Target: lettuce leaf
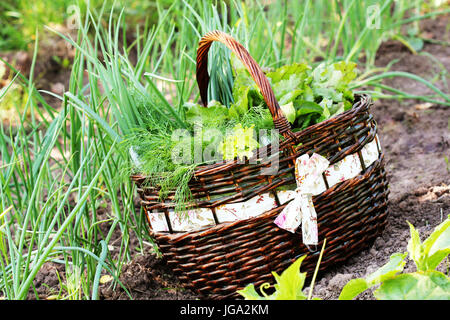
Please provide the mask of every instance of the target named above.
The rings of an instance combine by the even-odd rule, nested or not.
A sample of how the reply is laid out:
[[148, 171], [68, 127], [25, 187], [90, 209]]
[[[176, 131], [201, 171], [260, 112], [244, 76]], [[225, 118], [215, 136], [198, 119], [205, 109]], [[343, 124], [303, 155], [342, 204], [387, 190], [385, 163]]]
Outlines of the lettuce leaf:
[[185, 114], [187, 122], [193, 125], [208, 126], [219, 126], [229, 119], [229, 110], [223, 105], [219, 102], [213, 100], [209, 102], [208, 107], [205, 107], [199, 104], [191, 103], [185, 103], [184, 106], [186, 110]]
[[281, 105], [280, 107], [288, 121], [292, 124], [295, 121], [296, 117], [296, 111], [292, 102], [291, 102], [284, 105]]
[[295, 63], [291, 65], [286, 65], [277, 69], [274, 71], [267, 73], [267, 77], [270, 79], [275, 96], [279, 103], [279, 104], [284, 105], [294, 101], [298, 97], [304, 92], [304, 85], [306, 85], [308, 76], [308, 72], [311, 68], [304, 63]]
[[[293, 128], [305, 128], [310, 125], [323, 121], [352, 108], [354, 100], [354, 93], [348, 88], [351, 81], [356, 78], [356, 63], [341, 61], [334, 63], [322, 63], [313, 69], [305, 63], [296, 63], [278, 68], [266, 74], [270, 82], [276, 98]], [[235, 102], [230, 106], [228, 118], [234, 119], [238, 122], [242, 120], [244, 116], [256, 106], [267, 106], [258, 88], [245, 67], [233, 53], [231, 60], [234, 75], [233, 96]], [[295, 110], [295, 119], [294, 114], [292, 106]]]
[[311, 69], [306, 63], [293, 63], [295, 64], [287, 65], [283, 66], [271, 72], [267, 73], [267, 77], [274, 83], [280, 82], [282, 80], [286, 80], [290, 79], [292, 75], [298, 75], [296, 76], [303, 75], [307, 76], [307, 71]]

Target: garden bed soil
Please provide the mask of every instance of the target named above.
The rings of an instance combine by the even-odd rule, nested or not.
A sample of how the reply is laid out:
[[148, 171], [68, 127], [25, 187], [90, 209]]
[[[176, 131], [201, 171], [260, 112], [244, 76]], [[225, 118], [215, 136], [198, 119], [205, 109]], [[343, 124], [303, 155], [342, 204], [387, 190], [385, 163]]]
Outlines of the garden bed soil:
[[[389, 256], [396, 252], [405, 252], [410, 231], [406, 220], [413, 224], [418, 230], [423, 240], [450, 212], [450, 164], [445, 160], [450, 158], [450, 107], [428, 104], [413, 100], [380, 100], [375, 102], [371, 110], [378, 124], [378, 132], [385, 155], [390, 190], [388, 224], [382, 235], [375, 241], [371, 247], [357, 254], [344, 263], [319, 274], [314, 287], [314, 296], [324, 299], [336, 299], [344, 285], [351, 279], [363, 277], [379, 268], [389, 260]], [[138, 255], [123, 267], [120, 279], [133, 299], [198, 299], [197, 295], [183, 288], [163, 259], [157, 257], [153, 251], [149, 249], [148, 253]], [[429, 80], [433, 79], [437, 74], [448, 78], [439, 65], [425, 55], [411, 53], [405, 46], [396, 41], [388, 41], [381, 46], [377, 55], [376, 65], [382, 67], [397, 59], [391, 70], [415, 73]], [[64, 278], [64, 270], [48, 262], [39, 272], [34, 283], [36, 292], [43, 298], [57, 292], [60, 281], [58, 277]], [[424, 20], [421, 24], [423, 37], [433, 40], [449, 41], [448, 15], [437, 19]], [[419, 83], [407, 78], [386, 79], [386, 84], [414, 94], [431, 94], [430, 89]], [[446, 69], [450, 71], [450, 47], [426, 41], [421, 52], [427, 52], [434, 56]], [[111, 288], [112, 282], [100, 285], [100, 299], [131, 299], [121, 287]], [[440, 78], [434, 84], [447, 94], [449, 89]], [[374, 299], [370, 290], [358, 296], [358, 299]], [[51, 76], [66, 87], [68, 79], [62, 79], [53, 73]], [[405, 268], [406, 272], [415, 271], [413, 262], [408, 262]], [[50, 81], [49, 86], [56, 84]], [[445, 266], [439, 266], [443, 271]]]

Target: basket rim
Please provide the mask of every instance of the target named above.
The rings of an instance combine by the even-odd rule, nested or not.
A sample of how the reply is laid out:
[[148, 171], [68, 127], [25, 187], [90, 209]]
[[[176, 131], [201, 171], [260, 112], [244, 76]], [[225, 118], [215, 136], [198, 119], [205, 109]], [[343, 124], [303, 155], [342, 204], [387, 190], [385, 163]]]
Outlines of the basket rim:
[[[336, 115], [319, 123], [317, 123], [294, 133], [297, 139], [299, 139], [304, 136], [323, 127], [326, 127], [340, 121], [347, 120], [356, 114], [370, 106], [372, 102], [371, 96], [368, 94], [355, 94], [355, 101], [353, 104], [351, 109]], [[203, 175], [205, 171], [212, 169], [219, 170], [223, 170], [230, 169], [236, 166], [243, 165], [251, 165], [244, 163], [238, 163], [238, 160], [234, 159], [235, 160], [229, 160], [218, 163], [208, 164], [199, 164], [195, 169], [193, 173], [193, 178]], [[131, 180], [140, 180], [149, 178], [151, 176], [141, 173], [130, 174]], [[285, 145], [294, 143], [293, 139], [289, 138], [280, 142], [280, 148]], [[261, 148], [258, 148], [255, 152], [257, 155]], [[267, 148], [271, 146], [271, 144], [269, 144], [263, 148]]]

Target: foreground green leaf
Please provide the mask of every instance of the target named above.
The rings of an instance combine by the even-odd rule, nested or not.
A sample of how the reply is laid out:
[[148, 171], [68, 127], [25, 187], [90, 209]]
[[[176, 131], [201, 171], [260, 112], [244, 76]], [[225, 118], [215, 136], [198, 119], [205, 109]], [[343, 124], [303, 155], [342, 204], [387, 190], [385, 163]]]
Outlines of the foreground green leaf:
[[423, 249], [422, 245], [418, 231], [414, 228], [414, 226], [407, 221], [408, 224], [410, 228], [410, 234], [411, 236], [407, 246], [410, 258], [414, 261], [416, 265], [418, 270], [422, 270], [424, 268], [422, 267], [423, 261]]
[[425, 263], [426, 270], [432, 270], [436, 268], [442, 261], [446, 257], [450, 254], [450, 215], [444, 222], [437, 226], [431, 235], [423, 242], [424, 251], [427, 256]]
[[306, 255], [304, 255], [298, 259], [292, 264], [279, 276], [276, 272], [271, 272], [275, 278], [277, 283], [274, 286], [276, 290], [275, 295], [275, 299], [280, 300], [302, 300], [307, 299], [302, 290], [306, 277], [306, 272], [300, 272], [300, 266]]
[[407, 274], [402, 274], [392, 279], [387, 280], [374, 292], [375, 298], [382, 300], [450, 300], [450, 279], [442, 273], [437, 271], [426, 271]]
[[414, 261], [419, 271], [424, 271], [433, 270], [441, 263], [444, 258], [450, 254], [450, 219], [448, 219], [436, 227], [432, 234], [422, 243], [421, 243], [419, 235], [416, 229], [408, 222], [410, 228], [411, 238], [408, 243], [408, 251], [412, 260]]
[[389, 262], [376, 271], [365, 278], [354, 279], [348, 282], [343, 288], [339, 297], [339, 300], [350, 300], [354, 298], [369, 288], [386, 280], [393, 278], [398, 273], [402, 271], [404, 266], [406, 262], [404, 260], [408, 254], [394, 253], [396, 254], [391, 255]]
[[268, 283], [261, 285], [261, 291], [264, 296], [260, 296], [256, 290], [253, 284], [249, 284], [244, 289], [236, 291], [248, 300], [305, 300], [307, 299], [306, 295], [302, 291], [306, 277], [306, 272], [300, 272], [300, 266], [306, 255], [304, 255], [298, 259], [279, 275], [275, 272], [272, 273], [276, 281], [274, 287], [276, 291], [270, 295], [266, 295], [262, 289], [270, 287]]
[[269, 300], [269, 297], [260, 296], [257, 292], [253, 284], [248, 284], [244, 289], [236, 291], [240, 294], [247, 300]]

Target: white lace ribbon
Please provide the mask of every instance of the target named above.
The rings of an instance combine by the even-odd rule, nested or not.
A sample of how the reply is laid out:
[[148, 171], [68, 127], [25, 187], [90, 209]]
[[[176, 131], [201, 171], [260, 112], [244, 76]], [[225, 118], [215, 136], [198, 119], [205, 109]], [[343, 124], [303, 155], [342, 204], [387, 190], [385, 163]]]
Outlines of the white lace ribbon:
[[312, 200], [312, 196], [316, 194], [316, 190], [320, 189], [323, 180], [322, 175], [329, 166], [329, 162], [326, 158], [314, 153], [310, 158], [308, 154], [302, 155], [296, 159], [295, 168], [295, 176], [297, 185], [295, 197], [282, 211], [277, 217], [274, 222], [281, 228], [294, 233], [301, 224], [302, 226], [302, 235], [303, 243], [307, 245], [318, 245], [317, 215]]

